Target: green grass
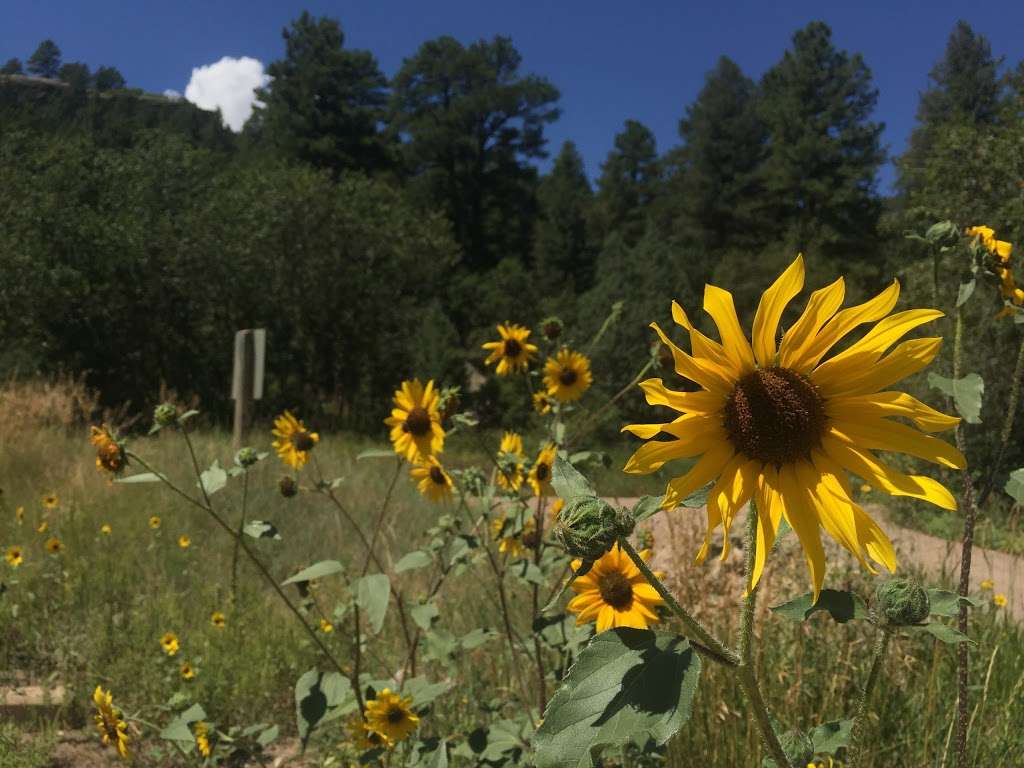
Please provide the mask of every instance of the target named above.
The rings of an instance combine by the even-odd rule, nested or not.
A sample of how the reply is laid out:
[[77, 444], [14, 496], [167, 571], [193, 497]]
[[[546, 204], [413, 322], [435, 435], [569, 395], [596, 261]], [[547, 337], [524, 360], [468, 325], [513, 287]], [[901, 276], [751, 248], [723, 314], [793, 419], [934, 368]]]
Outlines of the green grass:
[[[85, 433], [42, 430], [19, 435], [0, 456], [5, 504], [27, 508], [27, 520], [19, 527], [11, 514], [0, 520], [0, 547], [23, 544], [27, 561], [17, 571], [0, 562], [6, 592], [0, 600], [0, 671], [24, 670], [39, 680], [60, 679], [70, 690], [63, 718], [71, 726], [91, 728], [90, 692], [97, 684], [110, 689], [125, 712], [155, 724], [167, 724], [170, 700], [178, 694], [174, 712], [195, 700], [221, 729], [260, 722], [278, 724], [286, 736], [295, 733], [293, 686], [300, 674], [318, 665], [318, 654], [299, 627], [243, 560], [238, 598], [231, 603], [231, 542], [209, 520], [156, 484], [109, 486], [95, 470]], [[837, 625], [819, 616], [805, 624], [792, 624], [767, 613], [764, 599], [759, 620], [759, 662], [771, 710], [788, 727], [805, 728], [849, 714], [865, 669], [873, 630], [865, 622]], [[955, 707], [955, 653], [951, 648], [917, 636], [896, 641], [875, 698], [869, 739], [873, 752], [869, 765], [952, 766], [946, 739]], [[1024, 717], [1024, 633], [996, 609], [979, 610], [972, 626], [973, 765], [1005, 765], [1006, 755], [1021, 754]], [[286, 501], [275, 492], [282, 467], [273, 455], [255, 468], [249, 491], [249, 518], [273, 521], [283, 538], [256, 542], [260, 557], [279, 583], [304, 565], [335, 558], [358, 572], [363, 564], [361, 547], [331, 504], [311, 493]], [[446, 665], [424, 654], [418, 673], [453, 684], [423, 718], [423, 731], [459, 740], [496, 717], [524, 714], [513, 702], [518, 672], [531, 669], [524, 655], [512, 664], [499, 634], [476, 650], [458, 651]], [[667, 752], [670, 765], [724, 766], [752, 766], [759, 749], [757, 734], [747, 722], [742, 694], [731, 677], [708, 663], [698, 692], [694, 716]], [[314, 455], [327, 478], [342, 477], [338, 496], [365, 528], [391, 483], [394, 463], [386, 459], [355, 460], [357, 453], [384, 443], [345, 434], [324, 436]], [[439, 594], [439, 629], [457, 637], [477, 627], [501, 628], [492, 574], [478, 561], [452, 574]], [[420, 498], [403, 473], [397, 479], [380, 549], [391, 564], [420, 545], [442, 511]], [[735, 635], [735, 578], [709, 567], [694, 570], [677, 588], [681, 602], [699, 612], [722, 638]], [[180, 436], [165, 434], [131, 444], [184, 488], [195, 489]], [[395, 610], [390, 611], [382, 633], [367, 643], [362, 663], [374, 676], [389, 677], [401, 664], [403, 647]], [[611, 468], [592, 473], [601, 493], [627, 495], [661, 492], [665, 478], [628, 478], [618, 471], [633, 446], [625, 437], [612, 452]], [[783, 585], [793, 595], [806, 591], [806, 573], [798, 550], [791, 546], [777, 554], [767, 576], [776, 595]], [[44, 517], [39, 498], [52, 490], [61, 496], [61, 507], [44, 518], [68, 548], [59, 558], [47, 555], [34, 528]], [[870, 594], [873, 583], [842, 554], [831, 560], [829, 584]], [[232, 460], [228, 437], [215, 431], [194, 434], [201, 465]], [[461, 467], [482, 459], [475, 441], [464, 433], [454, 435], [445, 449], [446, 466]], [[512, 619], [522, 634], [529, 637], [529, 591], [516, 581], [509, 584]], [[312, 592], [320, 609], [329, 616], [344, 600], [337, 582], [327, 578]], [[25, 735], [0, 730], [0, 766], [36, 766], [25, 746], [14, 763], [3, 758]], [[426, 570], [394, 577], [409, 601], [416, 602], [428, 589]], [[237, 516], [242, 490], [237, 479], [213, 499], [230, 520]], [[329, 723], [316, 741], [322, 751], [334, 750], [344, 736], [339, 723]], [[326, 640], [344, 661], [349, 659], [344, 617]], [[180, 635], [183, 650], [172, 660], [162, 654], [158, 637], [168, 630]], [[179, 679], [178, 664], [186, 659], [198, 666], [199, 676], [189, 684]], [[213, 629], [208, 618], [215, 609], [229, 614], [226, 630]], [[151, 752], [147, 766], [181, 764]], [[175, 542], [183, 532], [194, 542], [185, 552]], [[151, 514], [163, 519], [158, 532], [148, 528]], [[35, 742], [44, 753], [50, 743], [44, 735]], [[100, 534], [102, 524], [112, 525], [111, 536]], [[152, 729], [142, 739], [154, 744]]]

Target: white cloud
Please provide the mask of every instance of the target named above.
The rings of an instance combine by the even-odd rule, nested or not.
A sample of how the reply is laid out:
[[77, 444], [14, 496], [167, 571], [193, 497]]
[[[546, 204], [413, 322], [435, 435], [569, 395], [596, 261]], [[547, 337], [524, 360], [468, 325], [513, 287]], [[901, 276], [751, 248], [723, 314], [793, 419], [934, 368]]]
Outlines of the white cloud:
[[185, 91], [185, 98], [200, 108], [211, 110], [220, 108], [225, 124], [237, 133], [252, 113], [256, 98], [253, 89], [266, 85], [270, 78], [265, 74], [263, 65], [259, 60], [248, 57], [235, 58], [226, 56], [215, 63], [193, 69], [190, 81]]
[[182, 98], [182, 94], [176, 90], [172, 89], [165, 89], [162, 95], [166, 98], [173, 101], [177, 101]]

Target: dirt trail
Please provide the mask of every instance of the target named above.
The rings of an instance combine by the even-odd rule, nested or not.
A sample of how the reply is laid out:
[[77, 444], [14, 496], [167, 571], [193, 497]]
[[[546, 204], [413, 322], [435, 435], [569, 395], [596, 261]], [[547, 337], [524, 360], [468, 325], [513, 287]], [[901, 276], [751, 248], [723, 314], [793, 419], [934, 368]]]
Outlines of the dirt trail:
[[[892, 540], [903, 563], [912, 563], [934, 578], [947, 576], [954, 581], [958, 578], [961, 548], [959, 542], [952, 542], [896, 525], [887, 520], [884, 508], [877, 505], [868, 505], [867, 509], [880, 523]], [[703, 540], [706, 516], [702, 509], [676, 510], [672, 515], [660, 514], [652, 520], [652, 529], [657, 541], [670, 543], [670, 551], [655, 557], [655, 561], [663, 570], [670, 571], [675, 578], [684, 578]], [[971, 586], [972, 593], [981, 593], [980, 583], [987, 578], [995, 584], [994, 592], [1005, 594], [1008, 600], [1006, 610], [1018, 620], [1024, 620], [1024, 559], [1007, 553], [975, 547], [972, 551]], [[740, 532], [734, 528], [730, 537], [734, 551], [730, 559], [739, 557], [738, 552], [741, 543]], [[638, 499], [625, 498], [609, 499], [616, 504], [631, 507]], [[713, 538], [717, 550], [721, 552], [721, 532]]]

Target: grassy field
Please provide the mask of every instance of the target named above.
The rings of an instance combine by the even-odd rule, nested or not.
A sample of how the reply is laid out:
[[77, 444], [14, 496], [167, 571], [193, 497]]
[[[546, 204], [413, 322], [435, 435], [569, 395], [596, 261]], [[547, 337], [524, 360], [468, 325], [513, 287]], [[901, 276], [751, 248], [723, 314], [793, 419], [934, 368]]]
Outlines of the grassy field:
[[[39, 681], [62, 681], [70, 692], [60, 720], [71, 727], [91, 728], [91, 693], [96, 684], [111, 689], [125, 712], [154, 726], [132, 736], [144, 744], [142, 765], [186, 765], [154, 737], [175, 711], [197, 701], [221, 730], [259, 723], [279, 725], [283, 739], [295, 735], [294, 681], [320, 661], [318, 651], [243, 558], [237, 595], [231, 593], [232, 541], [207, 519], [158, 484], [110, 484], [96, 471], [84, 427], [25, 429], [5, 435], [0, 470], [6, 507], [26, 509], [21, 524], [12, 513], [0, 520], [0, 547], [23, 546], [26, 561], [16, 570], [0, 562], [6, 591], [0, 598], [0, 685], [19, 671]], [[768, 614], [761, 602], [759, 661], [773, 711], [785, 714], [787, 726], [804, 729], [848, 715], [865, 670], [872, 630], [865, 622], [837, 625], [821, 617], [797, 625]], [[955, 703], [953, 648], [918, 636], [898, 640], [885, 664], [871, 722], [872, 766], [951, 766], [949, 735]], [[972, 630], [974, 698], [971, 743], [976, 765], [1007, 765], [1005, 756], [1024, 753], [1024, 634], [994, 607], [977, 610]], [[315, 561], [330, 559], [361, 566], [361, 552], [346, 522], [322, 496], [306, 492], [286, 501], [276, 491], [283, 466], [272, 456], [255, 467], [247, 493], [249, 518], [272, 521], [282, 539], [255, 542], [259, 556], [278, 582]], [[515, 714], [516, 671], [495, 631], [480, 647], [455, 650], [444, 663], [427, 653], [420, 673], [450, 685], [422, 720], [424, 731], [460, 742], [476, 729]], [[672, 765], [728, 766], [754, 765], [759, 749], [757, 734], [744, 716], [743, 696], [732, 678], [707, 664], [692, 718], [661, 759]], [[355, 458], [362, 450], [384, 447], [384, 439], [326, 434], [314, 454], [325, 478], [340, 478], [338, 496], [365, 527], [393, 482], [394, 460]], [[439, 628], [455, 638], [481, 626], [493, 630], [501, 624], [488, 572], [477, 564], [449, 577], [438, 597]], [[421, 544], [443, 510], [421, 498], [402, 470], [394, 486], [380, 550], [390, 564]], [[736, 595], [717, 579], [722, 572], [708, 568], [676, 584], [680, 600], [705, 618], [721, 636], [733, 637]], [[0, 764], [29, 768], [46, 765], [54, 740], [52, 726], [33, 731], [0, 729]], [[195, 487], [181, 437], [173, 433], [133, 442], [132, 447], [186, 489]], [[610, 468], [596, 472], [598, 489], [617, 496], [660, 492], [663, 478], [628, 478], [617, 470], [632, 447], [625, 437], [611, 453]], [[365, 663], [382, 677], [396, 672], [401, 655], [400, 630], [392, 609], [380, 634], [367, 643]], [[807, 589], [800, 555], [784, 549], [772, 573], [773, 591], [795, 595]], [[200, 465], [232, 463], [228, 437], [213, 430], [193, 434]], [[345, 736], [340, 723], [327, 723], [313, 740], [313, 764], [332, 765]], [[447, 467], [457, 467], [481, 460], [476, 441], [464, 433], [453, 435], [445, 454]], [[314, 589], [315, 615], [334, 617], [343, 597], [329, 578]], [[417, 571], [396, 576], [398, 586], [413, 602], [430, 590], [429, 577]], [[235, 480], [215, 500], [229, 520], [237, 516], [242, 490]], [[528, 591], [512, 583], [510, 597], [513, 619], [529, 624]], [[868, 595], [873, 585], [852, 567], [829, 578]], [[179, 636], [182, 650], [172, 659], [163, 654], [158, 639], [169, 630]], [[54, 535], [66, 545], [60, 555], [47, 554], [43, 543]], [[196, 678], [185, 682], [178, 667], [186, 660], [197, 669]], [[341, 651], [344, 645], [341, 631], [322, 636]], [[53, 493], [60, 499], [56, 509], [44, 509], [42, 496]], [[228, 616], [223, 630], [210, 624], [214, 610]], [[254, 433], [252, 442], [268, 448], [269, 434]], [[480, 759], [453, 757], [463, 764], [483, 764]], [[191, 537], [187, 550], [177, 544], [182, 534]]]

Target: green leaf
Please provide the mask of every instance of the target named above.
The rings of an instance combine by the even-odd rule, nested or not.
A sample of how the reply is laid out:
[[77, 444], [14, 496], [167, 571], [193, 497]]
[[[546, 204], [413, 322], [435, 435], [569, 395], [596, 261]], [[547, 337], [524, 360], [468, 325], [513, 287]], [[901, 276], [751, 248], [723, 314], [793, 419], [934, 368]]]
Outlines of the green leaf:
[[[407, 678], [400, 687], [402, 695], [411, 697], [413, 701], [413, 707], [416, 711], [424, 708], [450, 689], [452, 684], [448, 682], [431, 683], [426, 677]], [[399, 685], [393, 685], [391, 689], [399, 689]]]
[[486, 628], [477, 628], [469, 632], [458, 641], [464, 650], [471, 650], [480, 646], [487, 641], [495, 637], [497, 634], [495, 630]]
[[551, 483], [557, 495], [567, 503], [578, 496], [596, 496], [596, 492], [587, 479], [574, 468], [570, 462], [560, 456], [556, 456], [552, 469]]
[[978, 607], [978, 602], [968, 597], [961, 597], [957, 594], [948, 590], [932, 589], [927, 590], [930, 603], [930, 614], [934, 616], [954, 617], [959, 615], [959, 606], [961, 602], [971, 607]]
[[814, 748], [815, 753], [821, 753], [833, 755], [840, 749], [849, 745], [853, 723], [853, 719], [842, 719], [844, 720], [831, 721], [818, 726], [809, 734]]
[[371, 574], [361, 578], [355, 583], [356, 602], [365, 612], [372, 633], [377, 634], [382, 627], [386, 615], [390, 593], [390, 580], [386, 574]]
[[195, 704], [177, 716], [161, 731], [160, 738], [166, 740], [180, 742], [194, 743], [194, 736], [190, 727], [193, 723], [206, 719], [206, 714], [201, 704]]
[[547, 584], [547, 580], [539, 567], [533, 562], [527, 559], [523, 559], [509, 566], [509, 570], [517, 577], [526, 583], [543, 587]]
[[863, 619], [868, 617], [867, 608], [862, 598], [851, 592], [825, 589], [820, 592], [818, 603], [812, 605], [813, 593], [809, 593], [780, 605], [771, 607], [771, 611], [784, 618], [796, 621], [805, 621], [816, 612], [825, 611], [838, 623], [845, 623], [853, 619]]
[[646, 496], [641, 496], [633, 507], [632, 512], [635, 520], [639, 522], [649, 518], [661, 510], [661, 504], [664, 497]]
[[435, 603], [430, 602], [414, 606], [410, 611], [410, 614], [416, 624], [425, 631], [431, 628], [433, 620], [439, 616], [439, 611]]
[[338, 672], [323, 673], [317, 670], [310, 670], [301, 676], [295, 685], [295, 696], [298, 732], [304, 747], [312, 732], [319, 723], [328, 719], [328, 710], [338, 708], [348, 700], [350, 693], [350, 688], [347, 680]]
[[650, 739], [662, 745], [689, 719], [692, 701], [699, 679], [701, 663], [686, 639], [669, 633], [618, 627], [598, 634], [581, 653], [546, 709], [544, 721], [535, 738], [537, 768], [580, 768], [595, 765], [601, 748]]
[[244, 525], [243, 532], [247, 535], [256, 539], [267, 538], [277, 540], [281, 540], [281, 536], [275, 526], [271, 523], [267, 521], [257, 520], [253, 520]]
[[115, 483], [122, 483], [126, 484], [139, 483], [160, 482], [167, 479], [163, 475], [151, 472], [145, 472], [115, 479]]
[[299, 582], [305, 582], [344, 571], [344, 565], [338, 561], [332, 560], [325, 560], [317, 563], [303, 570], [282, 582], [282, 586]]
[[421, 550], [417, 550], [407, 554], [399, 560], [394, 569], [396, 574], [411, 570], [419, 569], [431, 565], [433, 560], [430, 554]]
[[964, 642], [975, 644], [972, 640], [957, 630], [944, 624], [936, 622], [931, 622], [927, 624], [903, 627], [904, 629], [913, 634], [929, 634], [946, 644], [958, 644]]
[[273, 725], [260, 732], [256, 740], [261, 747], [266, 747], [274, 741], [276, 740], [279, 734], [279, 729], [277, 725]]
[[707, 497], [713, 484], [710, 483], [702, 488], [695, 491], [682, 501], [681, 506], [691, 508], [697, 508], [705, 506], [707, 502]]
[[1024, 468], [1020, 468], [1011, 472], [1004, 489], [1018, 504], [1024, 504]]
[[959, 283], [958, 294], [956, 303], [956, 307], [960, 307], [968, 301], [974, 292], [976, 285], [976, 280], [973, 279]]
[[398, 455], [393, 450], [383, 449], [369, 449], [364, 451], [363, 451], [356, 456], [357, 460], [372, 459], [394, 458]]
[[953, 398], [957, 411], [967, 423], [981, 423], [980, 414], [984, 389], [984, 382], [981, 376], [973, 372], [956, 380], [943, 377], [933, 373], [928, 373], [928, 385]]
[[208, 469], [203, 472], [200, 477], [199, 486], [205, 491], [206, 495], [210, 496], [216, 493], [226, 485], [228, 477], [227, 472], [219, 465], [219, 460], [215, 460]]

